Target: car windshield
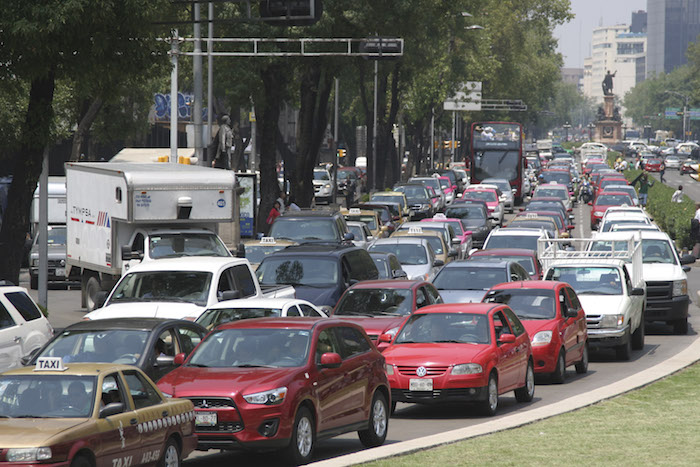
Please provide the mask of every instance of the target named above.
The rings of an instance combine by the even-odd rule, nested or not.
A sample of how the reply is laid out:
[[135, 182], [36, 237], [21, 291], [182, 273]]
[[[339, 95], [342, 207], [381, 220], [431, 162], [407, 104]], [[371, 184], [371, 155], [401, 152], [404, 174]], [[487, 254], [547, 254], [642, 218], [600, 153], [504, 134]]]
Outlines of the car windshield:
[[540, 197], [555, 197], [563, 200], [567, 200], [569, 198], [568, 189], [538, 187], [535, 192], [535, 197], [539, 196]]
[[464, 266], [443, 268], [436, 277], [433, 283], [438, 290], [487, 290], [499, 283], [508, 281], [508, 279], [505, 268], [475, 267], [470, 266]]
[[143, 330], [121, 329], [103, 329], [101, 330], [65, 330], [61, 333], [45, 347], [37, 357], [61, 357], [65, 363], [72, 362], [83, 362], [135, 364], [147, 350], [145, 346], [150, 332]]
[[288, 245], [275, 245], [245, 244], [245, 257], [249, 262], [253, 264], [257, 264], [261, 263], [264, 258], [269, 255], [277, 251], [283, 250]]
[[277, 218], [273, 224], [270, 230], [269, 236], [279, 239], [283, 239], [301, 242], [312, 240], [336, 242], [341, 241], [337, 234], [337, 230], [334, 225], [336, 221], [332, 218], [313, 219], [281, 216]]
[[110, 302], [160, 301], [193, 303], [202, 306], [206, 305], [213, 273], [207, 272], [185, 271], [154, 271], [152, 272], [133, 272], [126, 275], [117, 285], [110, 298]]
[[[66, 227], [60, 226], [48, 226], [48, 245], [66, 245]], [[38, 233], [36, 239], [36, 244], [39, 244], [40, 240], [40, 236]]]
[[359, 315], [382, 316], [405, 316], [411, 313], [413, 305], [412, 291], [409, 289], [390, 289], [386, 288], [370, 289], [358, 289], [350, 289], [344, 294], [337, 306], [333, 314], [336, 315]]
[[497, 186], [504, 194], [512, 193], [510, 183], [506, 180], [491, 179], [487, 179], [482, 181], [483, 184], [488, 184]]
[[525, 249], [537, 251], [537, 244], [539, 236], [531, 235], [509, 235], [506, 234], [502, 235], [493, 235], [489, 236], [483, 249], [510, 248]]
[[423, 178], [421, 179], [417, 179], [409, 180], [409, 182], [414, 182], [422, 184], [426, 186], [429, 186], [436, 190], [440, 189], [440, 183], [438, 179], [434, 178]]
[[404, 197], [397, 195], [387, 195], [375, 194], [371, 196], [371, 201], [382, 202], [386, 201], [387, 202], [394, 202], [399, 204], [402, 209], [405, 207], [404, 201]]
[[279, 284], [316, 287], [333, 285], [338, 283], [338, 261], [321, 257], [299, 257], [291, 258], [287, 255], [278, 257], [272, 256], [265, 259], [257, 269], [256, 273], [261, 285], [272, 285]]
[[314, 174], [314, 180], [319, 180], [323, 181], [330, 180], [329, 172], [325, 171], [317, 171], [315, 170], [313, 174]]
[[206, 310], [195, 322], [206, 328], [207, 330], [211, 330], [221, 324], [244, 319], [271, 317], [281, 317], [282, 310], [278, 308], [244, 307], [246, 308], [219, 308]]
[[463, 194], [463, 199], [474, 199], [483, 201], [488, 202], [497, 202], [498, 198], [496, 192], [492, 191], [480, 190], [466, 190]]
[[548, 201], [542, 201], [532, 200], [527, 206], [526, 211], [535, 211], [542, 210], [544, 211], [549, 210], [562, 211], [563, 208], [560, 202]]
[[649, 220], [646, 218], [639, 217], [641, 218], [620, 219], [616, 219], [606, 220], [602, 226], [600, 230], [603, 232], [607, 232], [612, 230], [614, 226], [617, 226], [627, 224], [649, 224]]
[[444, 189], [447, 188], [451, 188], [451, 184], [449, 180], [450, 179], [441, 179], [443, 178], [437, 180], [439, 180], [440, 187]]
[[668, 241], [659, 239], [642, 239], [642, 251], [643, 263], [649, 264], [650, 263], [659, 263], [676, 264], [676, 257], [670, 244]]
[[37, 373], [26, 375], [0, 375], [0, 417], [17, 418], [87, 418], [91, 416], [95, 400], [97, 376], [50, 375]]
[[347, 221], [351, 221], [362, 222], [366, 224], [370, 230], [376, 230], [377, 228], [376, 216], [368, 215], [346, 215], [345, 217]]
[[632, 201], [628, 194], [621, 195], [601, 194], [596, 200], [595, 205], [606, 205], [619, 206], [625, 204], [632, 205]]
[[187, 366], [223, 368], [288, 367], [298, 367], [303, 365], [307, 362], [310, 342], [310, 330], [265, 328], [259, 329], [252, 329], [224, 329], [212, 332], [193, 352]]
[[376, 251], [388, 253], [393, 253], [399, 260], [402, 265], [410, 266], [413, 265], [423, 265], [428, 264], [428, 258], [426, 250], [422, 245], [413, 243], [377, 243], [372, 245], [369, 249], [370, 252]]
[[507, 261], [516, 262], [522, 266], [526, 270], [530, 276], [534, 276], [536, 273], [533, 257], [514, 255], [474, 255], [473, 258], [477, 261], [491, 260], [496, 261]]
[[584, 295], [588, 294], [599, 295], [622, 295], [622, 285], [619, 272], [616, 268], [604, 267], [554, 267], [547, 273], [547, 280], [555, 280], [565, 282], [569, 284], [576, 291], [577, 295]]
[[338, 180], [344, 180], [348, 179], [357, 180], [357, 176], [355, 172], [347, 170], [338, 170], [337, 173]]
[[542, 172], [541, 176], [541, 180], [545, 183], [549, 183], [554, 182], [561, 184], [568, 185], [571, 183], [571, 177], [569, 173], [565, 172]]
[[[557, 229], [563, 230], [564, 226], [563, 225], [561, 216], [555, 213], [540, 212], [535, 214], [538, 217], [545, 217], [553, 220], [553, 221], [556, 225]], [[527, 216], [516, 216], [515, 220]]]
[[481, 344], [490, 344], [490, 337], [488, 321], [488, 317], [484, 315], [468, 313], [420, 313], [410, 317], [400, 331], [393, 344], [434, 343]]
[[522, 320], [545, 320], [554, 319], [556, 315], [554, 294], [553, 290], [530, 289], [526, 288], [499, 290], [489, 292], [483, 301], [487, 303], [499, 303], [508, 305], [516, 314]]
[[185, 234], [179, 233], [177, 234], [160, 234], [149, 236], [149, 255], [152, 259], [156, 259], [189, 256], [210, 256], [227, 257], [232, 255], [216, 234], [198, 234], [191, 233]]
[[478, 206], [461, 205], [446, 207], [445, 214], [447, 217], [456, 218], [463, 220], [470, 219], [485, 219], [489, 216], [482, 207]]
[[518, 228], [532, 228], [543, 229], [547, 231], [551, 236], [555, 236], [556, 225], [546, 220], [538, 220], [523, 218], [515, 218], [509, 225], [509, 227]]
[[396, 187], [394, 191], [403, 192], [408, 199], [428, 199], [429, 197], [427, 190], [424, 186], [415, 186], [408, 185], [410, 186], [402, 186]]
[[412, 234], [411, 236], [425, 239], [433, 248], [435, 255], [441, 255], [446, 254], [443, 247], [443, 243], [440, 238], [433, 235], [420, 235]]

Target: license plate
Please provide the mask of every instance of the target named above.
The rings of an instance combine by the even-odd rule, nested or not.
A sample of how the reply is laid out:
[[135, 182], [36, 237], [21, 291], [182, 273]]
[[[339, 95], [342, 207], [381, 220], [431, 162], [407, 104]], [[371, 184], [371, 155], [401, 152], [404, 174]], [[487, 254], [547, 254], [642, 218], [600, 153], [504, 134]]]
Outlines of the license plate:
[[197, 426], [215, 426], [217, 423], [217, 414], [214, 412], [197, 412], [196, 415], [195, 422]]
[[56, 268], [55, 271], [55, 275], [58, 277], [65, 277], [66, 275], [66, 273], [65, 268]]
[[409, 391], [433, 391], [433, 379], [410, 379], [409, 384]]

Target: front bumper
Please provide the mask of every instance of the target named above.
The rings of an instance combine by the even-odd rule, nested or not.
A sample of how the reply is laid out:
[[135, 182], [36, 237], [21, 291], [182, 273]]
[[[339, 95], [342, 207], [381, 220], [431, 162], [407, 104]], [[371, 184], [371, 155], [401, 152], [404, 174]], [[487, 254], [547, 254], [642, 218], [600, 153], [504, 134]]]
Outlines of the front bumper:
[[621, 345], [626, 344], [630, 337], [629, 326], [625, 326], [624, 328], [614, 328], [594, 329], [588, 328], [588, 340], [590, 346], [597, 347], [615, 347]]
[[647, 298], [644, 317], [646, 322], [659, 321], [673, 321], [683, 319], [688, 317], [688, 308], [690, 300], [688, 294], [667, 299], [656, 300]]
[[459, 402], [482, 401], [487, 399], [487, 376], [482, 373], [465, 375], [451, 375], [451, 367], [440, 368], [436, 367], [426, 367], [430, 376], [422, 379], [433, 379], [433, 389], [425, 391], [413, 391], [409, 389], [411, 379], [416, 378], [414, 371], [414, 366], [404, 367], [394, 365], [394, 374], [388, 376], [391, 389], [391, 400], [399, 402], [418, 403], [430, 404], [454, 401]]
[[407, 389], [391, 389], [391, 400], [398, 402], [430, 404], [449, 402], [463, 402], [482, 401], [487, 399], [487, 386], [474, 388], [459, 388], [435, 389], [432, 391], [411, 391]]

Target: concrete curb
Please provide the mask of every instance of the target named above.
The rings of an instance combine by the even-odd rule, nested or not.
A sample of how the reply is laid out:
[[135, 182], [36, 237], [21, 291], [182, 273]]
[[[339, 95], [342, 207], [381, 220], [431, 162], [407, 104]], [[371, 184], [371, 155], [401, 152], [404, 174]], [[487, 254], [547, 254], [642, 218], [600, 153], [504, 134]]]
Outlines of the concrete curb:
[[700, 360], [700, 338], [696, 340], [681, 352], [665, 361], [643, 371], [611, 384], [540, 408], [520, 412], [499, 419], [464, 428], [449, 431], [411, 440], [391, 444], [309, 464], [320, 467], [333, 467], [348, 466], [406, 454], [475, 437], [524, 425], [594, 404], [644, 386], [674, 373]]

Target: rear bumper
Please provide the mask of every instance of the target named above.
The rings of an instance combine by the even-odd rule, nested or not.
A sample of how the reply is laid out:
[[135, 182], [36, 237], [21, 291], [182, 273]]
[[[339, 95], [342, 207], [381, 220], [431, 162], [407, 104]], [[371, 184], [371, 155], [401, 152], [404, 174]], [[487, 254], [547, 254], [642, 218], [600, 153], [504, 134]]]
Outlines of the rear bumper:
[[644, 317], [646, 322], [659, 321], [673, 321], [686, 318], [688, 317], [688, 308], [690, 300], [688, 294], [667, 299], [663, 299], [659, 300], [647, 299], [646, 304]]

